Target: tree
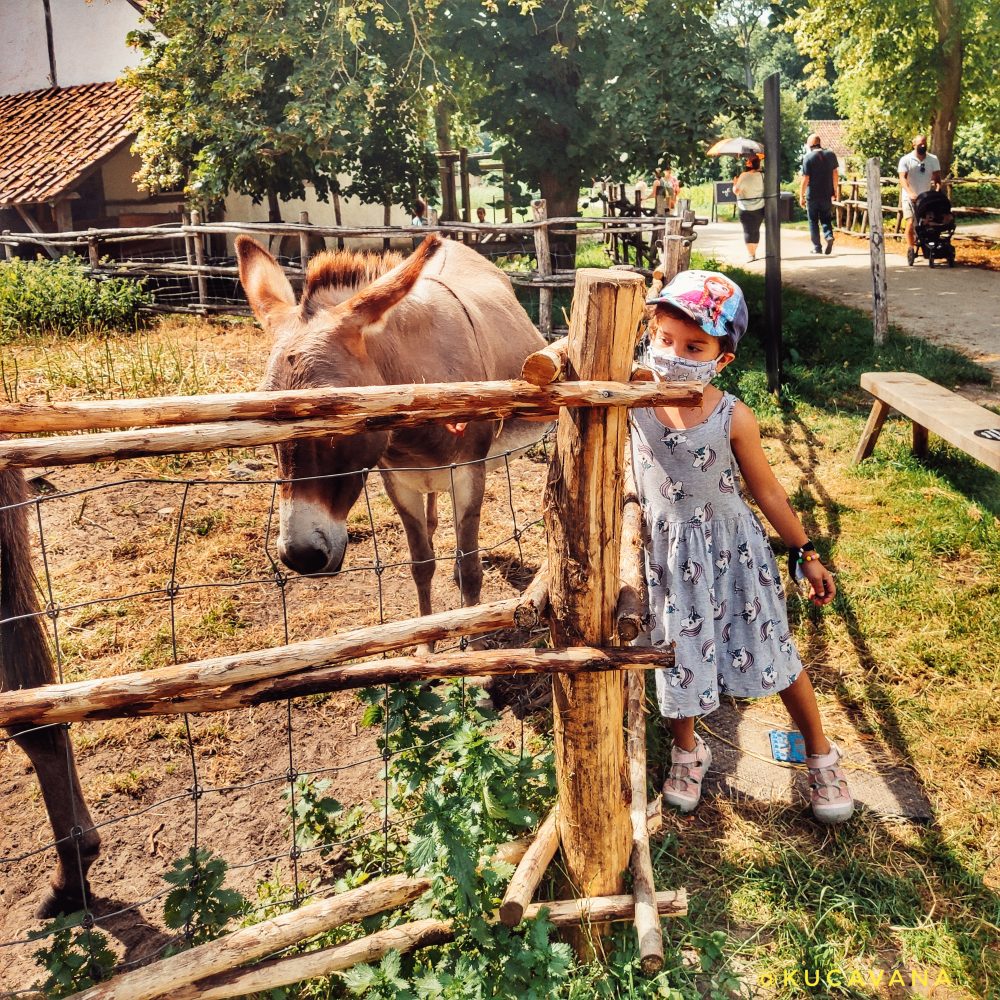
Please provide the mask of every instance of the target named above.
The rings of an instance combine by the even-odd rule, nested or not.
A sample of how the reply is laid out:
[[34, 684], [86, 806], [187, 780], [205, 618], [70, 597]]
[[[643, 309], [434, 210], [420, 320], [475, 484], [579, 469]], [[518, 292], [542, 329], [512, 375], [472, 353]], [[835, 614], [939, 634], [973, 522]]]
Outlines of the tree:
[[576, 215], [579, 190], [586, 179], [608, 173], [619, 175], [623, 161], [647, 172], [667, 154], [676, 166], [700, 154], [719, 109], [746, 109], [754, 103], [742, 86], [720, 71], [730, 56], [707, 20], [714, 4], [667, 0], [654, 4], [615, 0], [572, 3], [561, 0], [455, 0], [438, 19], [439, 40], [448, 48], [451, 67], [459, 65], [482, 81], [480, 91], [469, 103], [469, 111], [495, 139], [514, 176], [543, 194], [551, 217]]
[[[822, 63], [830, 56], [839, 73], [835, 89], [838, 106], [845, 116], [857, 123], [868, 123], [874, 118], [886, 118], [893, 133], [909, 136], [924, 131], [930, 123], [932, 147], [946, 174], [951, 166], [956, 129], [963, 118], [981, 122], [994, 129], [1000, 122], [1000, 94], [993, 78], [1000, 50], [1000, 23], [993, 0], [881, 0], [877, 7], [848, 0], [796, 0], [787, 23], [799, 48], [814, 59], [814, 71], [822, 73]], [[875, 151], [863, 149], [867, 156]]]
[[[189, 199], [212, 204], [232, 190], [269, 203], [271, 221], [278, 220], [278, 200], [302, 197], [308, 181], [322, 200], [338, 188], [337, 174], [351, 173], [358, 191], [377, 190], [377, 200], [407, 198], [406, 192], [428, 183], [426, 137], [433, 95], [419, 84], [426, 60], [415, 49], [415, 39], [389, 18], [375, 0], [345, 4], [312, 0], [149, 0], [145, 14], [156, 30], [134, 31], [129, 38], [144, 54], [140, 66], [125, 73], [125, 82], [142, 90], [135, 147], [143, 162], [137, 179], [152, 190], [184, 186]], [[374, 148], [394, 153], [389, 164], [366, 153]], [[423, 1], [411, 0], [410, 9]]]

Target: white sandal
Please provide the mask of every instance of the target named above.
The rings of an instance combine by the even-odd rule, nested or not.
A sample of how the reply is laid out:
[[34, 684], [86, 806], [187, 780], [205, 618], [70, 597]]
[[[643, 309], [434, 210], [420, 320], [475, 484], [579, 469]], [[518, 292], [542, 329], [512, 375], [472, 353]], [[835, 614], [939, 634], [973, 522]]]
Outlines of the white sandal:
[[842, 754], [837, 745], [831, 742], [829, 752], [824, 755], [810, 755], [807, 759], [809, 777], [811, 808], [816, 819], [825, 824], [836, 824], [850, 819], [854, 811], [854, 804], [844, 772], [840, 765]]

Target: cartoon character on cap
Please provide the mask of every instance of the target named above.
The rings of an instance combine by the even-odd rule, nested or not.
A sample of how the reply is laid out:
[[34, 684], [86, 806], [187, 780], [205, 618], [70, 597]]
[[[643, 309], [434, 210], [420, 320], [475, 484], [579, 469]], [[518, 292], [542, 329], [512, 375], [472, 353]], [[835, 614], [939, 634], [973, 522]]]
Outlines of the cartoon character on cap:
[[732, 338], [735, 345], [745, 332], [748, 320], [746, 304], [741, 289], [720, 272], [692, 270], [679, 272], [658, 294], [649, 298], [647, 304], [673, 306], [698, 323], [707, 334], [718, 337], [728, 336]]

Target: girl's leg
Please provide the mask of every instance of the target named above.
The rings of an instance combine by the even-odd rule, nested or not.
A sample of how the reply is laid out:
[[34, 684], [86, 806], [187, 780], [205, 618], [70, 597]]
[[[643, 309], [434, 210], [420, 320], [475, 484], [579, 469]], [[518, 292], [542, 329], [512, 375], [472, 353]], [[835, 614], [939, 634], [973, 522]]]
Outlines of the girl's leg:
[[671, 719], [669, 721], [674, 746], [681, 750], [689, 752], [696, 749], [695, 730], [695, 718]]
[[825, 735], [820, 717], [813, 687], [806, 671], [803, 669], [794, 683], [779, 693], [780, 697], [791, 717], [802, 734], [808, 756], [820, 756], [830, 753], [831, 746]]
[[757, 243], [747, 243], [746, 246], [748, 254], [751, 259], [755, 258], [758, 245]]

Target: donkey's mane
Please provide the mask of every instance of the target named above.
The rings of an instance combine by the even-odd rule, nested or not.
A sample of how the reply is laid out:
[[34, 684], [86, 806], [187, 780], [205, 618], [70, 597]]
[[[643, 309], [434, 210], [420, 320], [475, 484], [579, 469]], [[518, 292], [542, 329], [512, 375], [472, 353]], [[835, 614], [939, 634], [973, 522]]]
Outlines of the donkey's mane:
[[361, 289], [402, 262], [403, 256], [396, 251], [383, 254], [339, 250], [322, 252], [311, 259], [308, 265], [302, 304], [307, 309], [311, 297], [324, 290], [351, 289]]

